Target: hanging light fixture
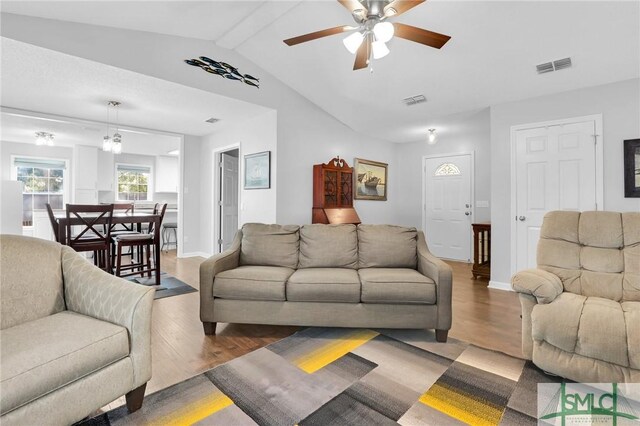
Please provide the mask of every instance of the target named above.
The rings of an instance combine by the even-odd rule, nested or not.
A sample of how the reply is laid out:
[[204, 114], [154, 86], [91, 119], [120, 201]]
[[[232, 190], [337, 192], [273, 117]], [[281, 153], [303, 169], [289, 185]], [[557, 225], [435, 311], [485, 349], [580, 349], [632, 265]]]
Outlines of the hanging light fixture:
[[[107, 106], [107, 134], [103, 138], [102, 149], [106, 152], [112, 152], [115, 154], [120, 154], [122, 151], [122, 142], [121, 144], [122, 137], [118, 130], [118, 107], [122, 104], [117, 101], [108, 101]], [[115, 108], [116, 117], [115, 122], [116, 129], [114, 135], [110, 136], [110, 108]]]
[[53, 146], [53, 144], [54, 134], [40, 131], [35, 133], [36, 139], [36, 145], [41, 146]]
[[437, 135], [435, 127], [430, 129], [428, 129], [428, 138], [427, 142], [429, 145], [433, 145], [436, 144], [438, 135]]
[[362, 43], [364, 39], [364, 33], [358, 31], [346, 37], [343, 41], [343, 43], [347, 49], [350, 53], [355, 54]]

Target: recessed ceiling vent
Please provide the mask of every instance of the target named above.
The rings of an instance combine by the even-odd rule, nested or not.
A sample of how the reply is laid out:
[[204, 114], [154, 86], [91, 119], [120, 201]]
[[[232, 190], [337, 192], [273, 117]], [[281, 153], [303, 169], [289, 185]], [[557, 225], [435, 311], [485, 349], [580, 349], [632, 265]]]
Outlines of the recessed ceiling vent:
[[412, 106], [421, 103], [426, 102], [426, 97], [423, 95], [417, 95], [403, 99], [403, 104], [404, 102], [406, 106]]
[[565, 58], [537, 65], [536, 67], [538, 74], [541, 74], [556, 71], [563, 69], [569, 68], [573, 65], [570, 57]]
[[210, 118], [204, 121], [211, 124], [212, 124], [216, 123], [220, 121], [220, 119], [212, 117], [213, 118]]

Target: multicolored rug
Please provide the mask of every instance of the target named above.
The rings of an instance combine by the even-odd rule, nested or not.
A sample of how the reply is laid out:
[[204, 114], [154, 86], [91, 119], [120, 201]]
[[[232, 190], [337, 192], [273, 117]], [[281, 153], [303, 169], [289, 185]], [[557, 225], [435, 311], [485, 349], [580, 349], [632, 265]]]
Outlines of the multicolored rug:
[[447, 344], [437, 343], [432, 332], [416, 330], [387, 330], [308, 328], [289, 337], [224, 364], [193, 378], [146, 397], [142, 409], [132, 415], [121, 407], [90, 420], [83, 425], [177, 425], [196, 424], [237, 425], [381, 425], [391, 424], [412, 425], [457, 425], [465, 423], [477, 425], [536, 425], [536, 390], [538, 382], [557, 382], [556, 378], [547, 376], [529, 362], [452, 339]]

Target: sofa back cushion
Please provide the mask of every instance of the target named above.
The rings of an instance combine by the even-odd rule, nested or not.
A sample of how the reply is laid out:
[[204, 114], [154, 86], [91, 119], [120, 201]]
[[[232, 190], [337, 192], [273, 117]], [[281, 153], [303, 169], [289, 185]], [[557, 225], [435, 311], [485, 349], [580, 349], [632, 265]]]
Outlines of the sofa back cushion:
[[417, 266], [417, 232], [415, 228], [387, 225], [360, 225], [357, 227], [358, 239], [358, 247], [359, 269], [366, 268], [410, 268], [415, 269]]
[[312, 225], [305, 225], [300, 228], [300, 249], [299, 268], [345, 268], [356, 269], [358, 265], [358, 239], [355, 225], [347, 224], [326, 225], [324, 224], [314, 224]]
[[4, 329], [51, 315], [65, 310], [61, 261], [61, 244], [41, 239], [11, 235], [0, 235], [0, 329]]
[[590, 297], [601, 297], [617, 301], [640, 301], [640, 213], [623, 213], [600, 211], [581, 212], [556, 211], [547, 213], [544, 219], [537, 251], [537, 261], [540, 268], [553, 273], [561, 278], [565, 291]]
[[295, 225], [272, 225], [253, 223], [249, 223], [242, 226], [242, 237], [240, 257], [240, 265], [273, 266], [285, 267], [295, 269], [298, 264], [299, 238], [299, 226]]

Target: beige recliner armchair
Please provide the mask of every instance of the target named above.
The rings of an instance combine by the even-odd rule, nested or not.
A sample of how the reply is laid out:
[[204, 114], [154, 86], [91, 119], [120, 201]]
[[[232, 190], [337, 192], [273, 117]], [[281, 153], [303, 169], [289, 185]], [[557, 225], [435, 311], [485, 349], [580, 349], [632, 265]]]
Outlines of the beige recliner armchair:
[[147, 381], [151, 378], [150, 322], [155, 289], [131, 283], [100, 270], [70, 248], [50, 241], [19, 236], [1, 235], [0, 240], [0, 396], [0, 425], [64, 425], [76, 422], [125, 394], [128, 409], [133, 412], [141, 406]]
[[519, 293], [522, 307], [522, 346], [524, 355], [541, 369], [580, 382], [640, 382], [640, 213], [554, 211], [547, 214], [544, 219], [537, 251], [538, 268], [519, 272], [512, 279], [512, 288]]

